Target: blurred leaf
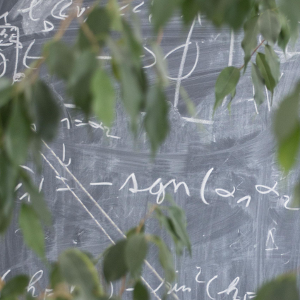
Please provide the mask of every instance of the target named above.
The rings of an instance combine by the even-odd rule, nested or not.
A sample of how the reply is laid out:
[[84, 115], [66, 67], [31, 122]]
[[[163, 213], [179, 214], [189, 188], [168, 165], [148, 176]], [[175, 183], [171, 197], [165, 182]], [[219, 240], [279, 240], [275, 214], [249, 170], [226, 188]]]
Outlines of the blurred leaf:
[[11, 80], [8, 79], [4, 77], [3, 77], [1, 78], [0, 79], [0, 107], [1, 107], [7, 104], [12, 98], [13, 89], [12, 85]]
[[111, 126], [113, 122], [115, 113], [115, 93], [114, 88], [110, 79], [110, 78], [104, 70], [100, 68], [98, 68], [93, 77], [91, 84], [91, 88], [93, 96], [93, 109], [98, 118], [103, 122], [105, 126]]
[[286, 173], [288, 173], [294, 165], [295, 165], [299, 149], [300, 143], [300, 122], [298, 125], [287, 139], [283, 141], [279, 144], [278, 155], [278, 159], [279, 163]]
[[10, 163], [10, 161], [4, 152], [0, 150], [0, 232], [4, 232], [7, 228], [10, 223], [13, 211], [15, 199], [15, 187], [17, 183], [19, 172], [19, 166], [16, 166]]
[[125, 276], [128, 271], [128, 268], [126, 262], [126, 257], [125, 253], [127, 244], [127, 240], [121, 240], [114, 245], [110, 247], [104, 257], [103, 268], [103, 270], [104, 276], [107, 282], [114, 281], [115, 281]]
[[268, 90], [272, 92], [272, 94], [273, 94], [276, 84], [275, 80], [272, 75], [270, 68], [267, 61], [266, 60], [265, 54], [258, 52], [256, 58], [256, 64], [264, 80], [266, 86]]
[[290, 273], [288, 273], [280, 276], [269, 282], [265, 284], [259, 289], [255, 298], [253, 299], [258, 300], [298, 300], [300, 296], [299, 295], [297, 284], [297, 278], [296, 274]]
[[181, 13], [183, 17], [183, 20], [186, 26], [193, 22], [197, 15], [200, 11], [199, 2], [196, 0], [183, 0], [185, 1], [181, 1]]
[[61, 273], [60, 267], [58, 262], [56, 262], [52, 264], [51, 267], [49, 279], [50, 279], [50, 285], [52, 289], [55, 289], [57, 285], [61, 284], [64, 280], [62, 276], [62, 271]]
[[99, 297], [103, 295], [102, 289], [98, 275], [93, 263], [86, 255], [77, 249], [71, 249], [66, 251], [61, 254], [58, 261], [62, 275], [69, 284], [77, 287], [80, 295], [80, 299], [87, 299], [94, 300], [99, 299]]
[[18, 275], [14, 277], [7, 282], [6, 283], [1, 291], [1, 299], [12, 299], [16, 298], [16, 297], [24, 294], [29, 283], [29, 277], [25, 275]]
[[75, 105], [80, 108], [84, 111], [86, 115], [89, 115], [91, 111], [92, 95], [90, 87], [92, 78], [94, 73], [99, 65], [97, 60], [95, 54], [90, 51], [84, 51], [77, 56], [75, 62], [74, 68], [69, 80], [67, 88], [69, 94], [73, 97]]
[[169, 83], [168, 74], [167, 60], [165, 59], [161, 48], [157, 43], [154, 43], [153, 46], [153, 51], [155, 55], [156, 59], [156, 63], [155, 66], [159, 82], [163, 85], [161, 86], [168, 86]]
[[5, 144], [7, 152], [11, 159], [11, 161], [17, 165], [23, 164], [27, 160], [28, 151], [31, 135], [33, 134], [31, 130], [31, 122], [25, 109], [24, 108], [24, 103], [21, 102], [21, 99], [15, 99], [13, 105], [12, 112], [10, 116], [5, 138]]
[[252, 67], [251, 72], [252, 80], [254, 88], [254, 99], [258, 105], [262, 104], [264, 101], [265, 96], [264, 93], [265, 84], [264, 86], [264, 80], [257, 66], [258, 65], [256, 65], [252, 63]]
[[149, 294], [147, 288], [140, 282], [142, 281], [138, 281], [135, 285], [134, 287], [133, 296], [133, 300], [149, 300]]
[[259, 28], [261, 33], [265, 40], [266, 40], [274, 44], [275, 44], [278, 38], [279, 34], [281, 30], [281, 25], [280, 23], [278, 14], [273, 11], [273, 10], [269, 9], [265, 11], [259, 16]]
[[36, 131], [40, 137], [46, 141], [51, 141], [55, 136], [59, 124], [60, 118], [60, 110], [58, 105], [54, 98], [53, 99], [52, 93], [48, 86], [42, 81], [38, 80], [34, 85], [33, 90], [33, 103], [35, 110], [36, 126], [37, 130]]
[[296, 127], [298, 126], [299, 120], [298, 112], [299, 110], [300, 83], [298, 83], [293, 92], [284, 99], [280, 104], [275, 114], [275, 117], [273, 123], [274, 127], [274, 131], [279, 144], [284, 141], [288, 139], [295, 130]]
[[23, 234], [24, 240], [28, 247], [35, 251], [37, 255], [41, 257], [41, 258], [45, 258], [45, 251], [44, 234], [42, 226], [40, 221], [35, 211], [32, 206], [23, 203], [21, 207], [19, 218], [19, 224]]
[[276, 86], [278, 83], [281, 75], [280, 68], [280, 63], [279, 58], [272, 47], [269, 45], [265, 45], [265, 58], [267, 63], [270, 68], [270, 71], [274, 79]]
[[197, 112], [196, 109], [196, 108], [193, 102], [190, 98], [185, 88], [181, 86], [180, 89], [180, 94], [182, 98], [185, 102], [188, 114], [192, 117], [195, 117]]
[[237, 68], [230, 66], [222, 70], [217, 79], [215, 87], [215, 95], [216, 99], [215, 101], [214, 110], [215, 110], [221, 105], [223, 101], [226, 96], [235, 92], [235, 90], [240, 78], [240, 70]]
[[[110, 14], [108, 12], [106, 8], [101, 7], [97, 7], [92, 10], [92, 11], [88, 16], [87, 20], [85, 22], [86, 25], [89, 29], [93, 36], [102, 48], [104, 44], [105, 40], [109, 34], [111, 22]], [[78, 43], [80, 50], [84, 50], [93, 46], [91, 42], [82, 28], [83, 24], [79, 30]]]
[[169, 131], [169, 125], [168, 116], [169, 106], [163, 89], [159, 83], [154, 86], [152, 86], [148, 92], [147, 99], [146, 110], [146, 114], [144, 119], [144, 123], [145, 129], [149, 138], [153, 155], [157, 150], [157, 149], [164, 141]]
[[150, 236], [149, 237], [151, 242], [155, 244], [158, 248], [159, 252], [159, 260], [162, 267], [164, 269], [166, 281], [171, 282], [175, 280], [176, 274], [174, 268], [172, 256], [172, 254], [169, 250], [167, 246], [160, 237], [152, 235]]
[[40, 219], [45, 225], [50, 226], [52, 222], [51, 214], [44, 199], [42, 194], [38, 191], [37, 187], [32, 183], [30, 178], [22, 169], [21, 174], [25, 189], [29, 194], [33, 207], [35, 210]]
[[157, 32], [166, 24], [173, 15], [175, 11], [179, 6], [180, 2], [179, 0], [154, 0], [150, 7], [151, 7], [150, 11], [152, 15], [152, 19], [151, 19], [153, 23], [154, 29]]
[[257, 36], [259, 32], [258, 20], [258, 16], [255, 16], [245, 22], [244, 27], [244, 38], [241, 44], [245, 54], [244, 61], [244, 66], [245, 64], [244, 70], [246, 70], [248, 62], [250, 61], [252, 52], [256, 48], [257, 44]]
[[292, 206], [294, 208], [299, 208], [300, 206], [300, 182], [298, 182], [294, 187], [293, 195], [293, 199]]
[[67, 80], [72, 73], [72, 69], [74, 62], [74, 53], [64, 42], [60, 41], [51, 41], [45, 45], [44, 50], [46, 61], [50, 74], [54, 74], [63, 79]]
[[146, 240], [144, 234], [141, 233], [130, 236], [128, 239], [125, 250], [125, 255], [126, 263], [128, 267], [128, 269], [132, 277], [135, 278], [139, 276], [141, 272], [142, 268], [142, 266], [146, 257], [148, 249], [148, 245]]
[[278, 39], [278, 45], [283, 51], [284, 53], [286, 50], [286, 48], [290, 40], [291, 34], [290, 30], [290, 26], [286, 19], [283, 15], [280, 15], [281, 29]]
[[110, 16], [111, 20], [111, 28], [112, 30], [121, 31], [122, 29], [122, 22], [120, 14], [120, 8], [118, 3], [117, 0], [109, 0], [107, 3], [107, 10]]

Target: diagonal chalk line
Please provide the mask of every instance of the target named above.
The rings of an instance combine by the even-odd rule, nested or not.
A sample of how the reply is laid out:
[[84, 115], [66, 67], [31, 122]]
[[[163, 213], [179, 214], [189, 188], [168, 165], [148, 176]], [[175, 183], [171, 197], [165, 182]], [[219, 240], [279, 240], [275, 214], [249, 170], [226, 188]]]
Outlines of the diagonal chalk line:
[[[43, 141], [43, 142], [46, 147], [57, 160], [62, 167], [66, 170], [73, 179], [96, 206], [112, 225], [120, 234], [123, 238], [126, 238], [126, 236], [116, 224], [103, 209], [91, 195], [85, 188], [78, 180], [69, 169], [60, 159], [53, 150], [49, 147], [47, 143]], [[84, 205], [82, 202], [74, 192], [63, 179], [63, 182], [75, 197], [81, 204], [90, 215], [94, 221], [96, 221], [97, 224], [113, 244], [115, 244], [115, 243], [104, 229], [100, 224], [93, 216]], [[160, 281], [164, 283], [165, 281], [157, 272], [147, 260], [144, 261], [147, 266], [155, 275]], [[145, 279], [142, 276], [142, 278], [145, 283], [151, 290], [154, 293], [155, 297], [161, 300], [156, 293]], [[55, 173], [58, 173], [48, 160], [47, 161], [46, 157], [42, 154], [43, 157], [53, 170], [55, 170]], [[179, 300], [178, 296], [173, 292], [172, 291], [172, 295], [175, 299]]]
[[[98, 226], [103, 232], [113, 245], [115, 242], [101, 225], [87, 208], [80, 199], [74, 192], [70, 187], [65, 181], [65, 179], [62, 179], [63, 182], [67, 188], [74, 196], [77, 200], [91, 217], [95, 222]], [[161, 299], [156, 293], [147, 281], [141, 275], [141, 278], [143, 281], [152, 292], [158, 300], [162, 300]], [[42, 153], [40, 153], [43, 158], [53, 170], [57, 176], [61, 176], [60, 175], [56, 169], [54, 167]]]

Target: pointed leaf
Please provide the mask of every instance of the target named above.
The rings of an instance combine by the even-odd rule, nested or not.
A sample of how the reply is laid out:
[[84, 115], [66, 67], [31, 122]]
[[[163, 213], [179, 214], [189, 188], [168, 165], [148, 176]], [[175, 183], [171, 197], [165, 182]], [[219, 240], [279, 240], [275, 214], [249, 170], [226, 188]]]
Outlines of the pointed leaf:
[[160, 84], [158, 84], [150, 88], [147, 96], [146, 113], [145, 117], [144, 122], [145, 129], [150, 140], [152, 151], [152, 153], [155, 153], [157, 149], [164, 141], [169, 131], [169, 125], [168, 116], [169, 106], [167, 102], [166, 96]]
[[279, 34], [281, 30], [281, 25], [280, 23], [278, 14], [273, 11], [269, 9], [265, 11], [259, 16], [259, 25], [260, 31], [263, 37], [268, 41], [274, 44], [275, 44], [278, 38]]
[[149, 294], [147, 288], [140, 282], [142, 281], [138, 281], [135, 285], [134, 287], [133, 296], [133, 300], [149, 300]]
[[284, 53], [286, 50], [286, 48], [290, 40], [291, 34], [290, 30], [290, 26], [288, 22], [284, 16], [280, 15], [281, 29], [278, 39], [278, 45], [283, 51]]
[[111, 126], [113, 122], [115, 113], [115, 93], [114, 88], [110, 79], [110, 78], [104, 70], [99, 67], [92, 79], [91, 86], [92, 93], [93, 97], [93, 109], [98, 118], [103, 122], [105, 126]]
[[252, 63], [251, 76], [252, 74], [252, 80], [254, 88], [254, 99], [258, 105], [262, 104], [264, 101], [265, 96], [264, 93], [265, 84], [264, 86], [264, 80], [257, 66], [258, 65], [256, 65]]
[[254, 49], [256, 48], [257, 44], [257, 36], [259, 32], [258, 17], [259, 16], [254, 16], [256, 17], [253, 17], [247, 21], [246, 22], [244, 26], [244, 38], [242, 42], [242, 47], [244, 51], [245, 55], [244, 59], [245, 69], [247, 68], [247, 65], [251, 58], [251, 55]]
[[215, 89], [215, 95], [216, 99], [215, 101], [214, 110], [221, 105], [225, 97], [230, 94], [234, 92], [239, 81], [240, 77], [240, 70], [234, 67], [228, 67], [224, 69], [223, 69], [218, 78], [216, 82]]
[[114, 245], [109, 248], [106, 253], [104, 259], [103, 266], [103, 270], [104, 276], [107, 282], [114, 281], [115, 281], [125, 276], [128, 271], [128, 267], [127, 267], [125, 251], [127, 244], [127, 240], [121, 240]]
[[45, 251], [44, 234], [42, 226], [36, 213], [32, 206], [23, 203], [21, 207], [19, 218], [19, 224], [23, 234], [24, 240], [28, 247], [35, 251], [41, 258], [45, 258]]
[[71, 285], [73, 285], [77, 287], [81, 297], [79, 298], [84, 299], [97, 300], [103, 293], [97, 271], [94, 265], [87, 255], [77, 249], [71, 249], [66, 251], [61, 254], [58, 261], [60, 267], [60, 271], [65, 280]]
[[272, 94], [273, 94], [276, 84], [275, 80], [272, 75], [270, 68], [267, 61], [266, 62], [265, 54], [259, 52], [256, 57], [256, 64], [265, 82], [265, 84], [268, 90], [272, 92]]
[[142, 268], [142, 266], [146, 257], [148, 249], [148, 245], [144, 235], [144, 234], [139, 233], [141, 234], [137, 234], [133, 235], [129, 238], [128, 239], [126, 247], [125, 252], [126, 263], [130, 272], [132, 277], [135, 278], [139, 276], [141, 272]]
[[265, 45], [265, 56], [267, 64], [269, 65], [271, 74], [275, 81], [276, 86], [277, 85], [279, 81], [281, 75], [280, 68], [280, 63], [279, 58], [273, 49], [270, 45]]

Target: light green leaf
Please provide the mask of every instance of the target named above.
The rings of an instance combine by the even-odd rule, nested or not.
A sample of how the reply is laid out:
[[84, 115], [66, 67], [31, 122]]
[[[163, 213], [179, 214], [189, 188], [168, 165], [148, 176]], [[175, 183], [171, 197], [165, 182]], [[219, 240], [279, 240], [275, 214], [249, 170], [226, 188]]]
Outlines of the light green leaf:
[[265, 84], [264, 86], [264, 80], [258, 68], [255, 64], [252, 63], [252, 67], [251, 72], [252, 80], [254, 88], [254, 99], [258, 105], [262, 104], [264, 101], [265, 96], [264, 93]]
[[60, 41], [51, 41], [45, 45], [44, 49], [44, 53], [46, 61], [50, 74], [54, 74], [60, 78], [67, 80], [72, 73], [72, 69], [74, 62], [74, 53], [64, 42]]
[[300, 206], [300, 182], [298, 182], [294, 187], [293, 197], [292, 206], [294, 208], [299, 208]]
[[128, 239], [125, 251], [126, 264], [127, 264], [129, 270], [132, 277], [135, 278], [139, 276], [141, 272], [143, 263], [146, 257], [148, 249], [148, 245], [146, 240], [144, 234], [141, 233], [130, 236]]
[[298, 83], [293, 92], [284, 99], [280, 104], [275, 114], [275, 117], [273, 122], [274, 130], [277, 139], [279, 144], [289, 138], [295, 129], [298, 125], [299, 121], [298, 110], [299, 112], [300, 89], [300, 83]]
[[299, 300], [299, 294], [297, 284], [297, 278], [296, 274], [292, 273], [288, 273], [280, 276], [269, 282], [265, 284], [259, 289], [255, 298], [255, 300], [285, 300], [283, 299], [292, 300]]
[[149, 236], [151, 242], [155, 244], [158, 248], [159, 252], [159, 260], [162, 267], [164, 269], [166, 281], [171, 282], [175, 280], [176, 274], [174, 268], [172, 256], [172, 254], [165, 243], [163, 241], [160, 237], [152, 235]]
[[24, 103], [21, 102], [22, 99], [15, 99], [13, 105], [12, 112], [9, 119], [8, 127], [6, 132], [5, 141], [6, 150], [11, 159], [11, 161], [17, 165], [23, 164], [27, 158], [31, 135], [33, 134], [31, 130], [31, 121], [28, 116], [27, 112], [24, 107]]
[[60, 118], [60, 110], [58, 105], [56, 101], [53, 97], [52, 93], [48, 86], [43, 81], [39, 80], [34, 84], [33, 91], [33, 103], [35, 111], [36, 125], [37, 130], [36, 131], [40, 137], [46, 141], [50, 141], [54, 138], [59, 124]]
[[278, 14], [273, 11], [269, 9], [265, 11], [259, 16], [259, 28], [262, 35], [266, 40], [274, 44], [275, 44], [278, 38], [279, 34], [281, 30], [281, 25], [280, 23]]
[[288, 173], [294, 165], [295, 165], [298, 154], [300, 143], [300, 123], [299, 123], [291, 134], [287, 139], [283, 141], [279, 144], [278, 155], [278, 159], [279, 163], [286, 173]]
[[275, 80], [272, 75], [270, 68], [267, 61], [266, 62], [265, 54], [258, 52], [256, 58], [256, 64], [265, 82], [265, 84], [268, 90], [272, 92], [272, 94], [273, 94], [276, 84]]
[[92, 101], [93, 98], [90, 87], [92, 78], [94, 73], [99, 65], [95, 55], [93, 52], [87, 50], [80, 53], [76, 58], [74, 68], [71, 76], [68, 83], [67, 88], [69, 94], [73, 97], [75, 105], [80, 108], [84, 111], [87, 116], [91, 113]]
[[30, 195], [30, 199], [35, 210], [41, 221], [42, 222], [46, 225], [51, 225], [52, 221], [51, 214], [44, 199], [42, 195], [38, 190], [36, 186], [32, 183], [30, 178], [22, 169], [21, 174], [21, 176], [26, 190], [29, 194]]
[[28, 247], [35, 251], [41, 258], [45, 258], [45, 251], [44, 234], [42, 226], [40, 221], [35, 211], [32, 206], [23, 203], [21, 207], [19, 218], [19, 224], [23, 234], [24, 240]]
[[284, 53], [286, 50], [286, 48], [290, 40], [291, 34], [290, 30], [290, 26], [285, 16], [281, 15], [280, 14], [281, 30], [278, 39], [278, 45], [283, 51]]
[[18, 275], [14, 277], [7, 282], [5, 284], [2, 290], [1, 291], [1, 299], [13, 299], [24, 294], [29, 283], [29, 277], [25, 275]]
[[180, 1], [176, 0], [154, 0], [151, 6], [152, 20], [155, 31], [158, 32], [169, 20], [173, 15], [175, 11], [178, 7], [180, 3]]
[[126, 239], [118, 242], [114, 245], [109, 248], [106, 253], [104, 257], [103, 268], [103, 273], [105, 278], [107, 282], [114, 281], [115, 281], [125, 276], [128, 271], [128, 267], [126, 261], [126, 257], [125, 253], [127, 244], [127, 240]]
[[122, 29], [122, 22], [120, 12], [120, 8], [117, 0], [109, 0], [106, 7], [111, 19], [111, 28], [112, 30], [121, 31]]
[[145, 117], [144, 122], [145, 129], [149, 138], [153, 155], [157, 149], [163, 142], [167, 136], [169, 129], [169, 125], [168, 116], [169, 106], [163, 89], [159, 83], [154, 86], [152, 86], [148, 92], [147, 98], [146, 109], [146, 113]]
[[214, 110], [216, 110], [222, 103], [225, 97], [230, 94], [234, 92], [239, 81], [240, 77], [240, 70], [237, 68], [230, 66], [232, 67], [228, 67], [224, 68], [218, 77], [216, 82], [215, 89], [215, 96], [216, 100], [215, 101]]
[[280, 68], [280, 63], [279, 58], [273, 49], [272, 46], [268, 45], [265, 45], [265, 58], [268, 65], [269, 65], [272, 76], [274, 79], [276, 86], [278, 83], [281, 75]]
[[134, 287], [133, 296], [133, 300], [149, 300], [149, 294], [147, 288], [140, 282], [142, 281], [138, 281], [135, 285]]
[[257, 36], [259, 32], [258, 20], [258, 16], [255, 16], [248, 20], [244, 25], [244, 38], [241, 44], [245, 54], [244, 60], [244, 64], [245, 64], [244, 70], [246, 70], [248, 62], [250, 61], [252, 52], [256, 48], [257, 44]]
[[[99, 46], [103, 46], [108, 35], [110, 30], [111, 22], [110, 14], [108, 12], [106, 8], [102, 7], [95, 7], [92, 11], [88, 16], [87, 20], [85, 22], [86, 25], [96, 41], [95, 41]], [[87, 36], [85, 32], [82, 28], [83, 24], [79, 31], [78, 41], [78, 45], [81, 51], [82, 50], [93, 47], [93, 43]]]
[[97, 300], [103, 293], [97, 271], [94, 265], [87, 255], [77, 249], [71, 249], [66, 251], [61, 254], [58, 261], [59, 263], [60, 271], [63, 277], [69, 284], [77, 287], [81, 297], [79, 298], [84, 299]]
[[109, 76], [107, 74], [102, 68], [98, 68], [93, 77], [91, 83], [91, 89], [93, 97], [93, 108], [94, 112], [101, 121], [107, 126], [111, 126], [113, 122], [115, 113], [115, 91]]

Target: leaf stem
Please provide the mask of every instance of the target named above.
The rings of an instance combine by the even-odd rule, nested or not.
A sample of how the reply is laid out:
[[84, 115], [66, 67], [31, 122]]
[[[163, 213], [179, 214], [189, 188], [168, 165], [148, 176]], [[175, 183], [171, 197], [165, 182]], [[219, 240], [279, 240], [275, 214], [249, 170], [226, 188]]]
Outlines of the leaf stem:
[[[251, 55], [251, 58], [263, 44], [265, 41], [265, 39], [263, 40], [262, 41], [254, 50]], [[238, 69], [241, 70], [245, 67], [245, 64], [244, 64]]]

